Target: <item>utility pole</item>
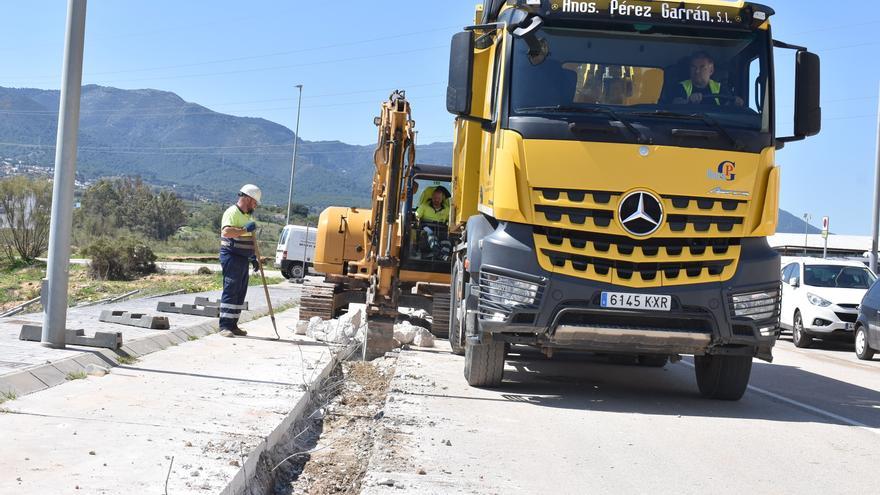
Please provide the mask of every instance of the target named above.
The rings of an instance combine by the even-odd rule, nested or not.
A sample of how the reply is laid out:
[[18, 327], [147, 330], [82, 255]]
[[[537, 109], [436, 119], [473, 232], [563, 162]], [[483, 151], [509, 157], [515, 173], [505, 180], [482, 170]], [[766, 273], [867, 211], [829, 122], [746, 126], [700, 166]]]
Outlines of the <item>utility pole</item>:
[[808, 246], [808, 240], [809, 222], [812, 218], [810, 214], [804, 212], [803, 217], [805, 225], [805, 237], [804, 252], [804, 256], [807, 256]]
[[301, 105], [303, 85], [295, 85], [299, 90], [297, 117], [293, 148], [292, 168], [290, 182], [286, 224], [289, 225], [290, 223], [292, 203], [293, 193], [294, 179], [296, 167], [297, 153], [297, 146], [299, 139], [299, 133], [301, 110]]
[[48, 300], [45, 308], [41, 340], [43, 346], [64, 349], [68, 300], [69, 263], [78, 137], [87, 0], [69, 0], [66, 33], [66, 41], [58, 123], [47, 273], [44, 293], [48, 293]]
[[870, 270], [876, 274], [878, 269], [878, 237], [880, 237], [880, 106], [878, 106], [878, 113], [877, 130], [878, 134], [877, 143], [877, 157], [875, 167], [875, 183], [873, 217], [872, 230], [872, 248], [870, 254]]

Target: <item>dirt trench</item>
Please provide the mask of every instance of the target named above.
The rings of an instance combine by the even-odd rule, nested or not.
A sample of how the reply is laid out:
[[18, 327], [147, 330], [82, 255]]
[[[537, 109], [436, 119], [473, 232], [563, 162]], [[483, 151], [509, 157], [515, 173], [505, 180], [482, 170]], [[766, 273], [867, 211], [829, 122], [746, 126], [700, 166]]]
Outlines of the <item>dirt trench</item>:
[[313, 495], [338, 494], [356, 494], [360, 492], [384, 411], [389, 384], [394, 373], [397, 357], [385, 357], [369, 362], [343, 362], [320, 386], [302, 419], [294, 424], [279, 447], [260, 457], [260, 470], [252, 480], [250, 493], [264, 495], [308, 494]]

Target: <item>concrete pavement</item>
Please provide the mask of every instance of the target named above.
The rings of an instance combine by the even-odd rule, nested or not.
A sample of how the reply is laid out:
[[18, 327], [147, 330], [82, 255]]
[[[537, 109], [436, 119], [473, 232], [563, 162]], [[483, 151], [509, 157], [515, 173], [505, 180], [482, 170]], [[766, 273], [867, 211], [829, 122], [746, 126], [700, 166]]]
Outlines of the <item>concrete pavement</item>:
[[775, 364], [755, 362], [751, 389], [740, 402], [722, 402], [700, 399], [689, 360], [660, 369], [614, 365], [601, 358], [561, 353], [549, 361], [537, 353], [516, 349], [509, 357], [503, 386], [493, 390], [469, 388], [462, 375], [463, 359], [448, 352], [401, 352], [363, 494], [393, 493], [395, 489], [379, 483], [390, 479], [405, 486], [408, 493], [430, 494], [585, 493], [869, 493], [877, 491], [876, 469], [880, 459], [880, 362], [854, 363], [844, 351], [802, 350], [781, 341]]
[[227, 339], [216, 334], [143, 357], [135, 364], [114, 368], [109, 375], [72, 381], [58, 387], [4, 403], [0, 421], [3, 440], [0, 445], [0, 493], [174, 494], [243, 492], [257, 468], [262, 453], [285, 434], [294, 418], [290, 411], [301, 411], [307, 398], [304, 386], [328, 374], [332, 366], [331, 351], [324, 345], [291, 333], [299, 311], [290, 310], [277, 317], [283, 341], [273, 341], [270, 320], [265, 318], [243, 325], [251, 334], [246, 338]]
[[[212, 292], [130, 300], [118, 303], [70, 309], [68, 313], [68, 329], [84, 329], [88, 336], [97, 331], [122, 332], [124, 344], [121, 353], [104, 349], [70, 346], [62, 350], [45, 348], [36, 342], [19, 341], [21, 326], [25, 324], [42, 324], [42, 314], [28, 314], [0, 319], [0, 393], [12, 394], [21, 396], [64, 383], [69, 373], [83, 371], [89, 363], [107, 367], [116, 365], [118, 356], [127, 355], [138, 357], [188, 340], [216, 332], [219, 319], [187, 315], [159, 313], [155, 310], [159, 300], [191, 304], [198, 295], [217, 300], [220, 296], [220, 291]], [[97, 320], [102, 310], [119, 310], [169, 316], [171, 330], [153, 330], [101, 322]], [[291, 304], [298, 299], [300, 286], [288, 283], [270, 287], [271, 297], [276, 308]], [[251, 309], [242, 315], [245, 322], [268, 311], [262, 288], [252, 287], [248, 292], [247, 300]]]

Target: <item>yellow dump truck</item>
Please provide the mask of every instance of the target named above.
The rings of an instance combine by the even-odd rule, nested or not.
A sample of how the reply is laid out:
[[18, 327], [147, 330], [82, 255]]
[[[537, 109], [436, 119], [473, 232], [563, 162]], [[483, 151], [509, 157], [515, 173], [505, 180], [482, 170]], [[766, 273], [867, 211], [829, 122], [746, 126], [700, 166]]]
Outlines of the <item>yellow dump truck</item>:
[[[561, 348], [605, 353], [648, 366], [661, 366], [684, 355], [693, 355], [700, 392], [710, 398], [738, 400], [747, 388], [753, 357], [770, 361], [779, 326], [780, 259], [767, 243], [777, 224], [780, 173], [774, 155], [786, 144], [820, 132], [819, 58], [804, 48], [773, 40], [770, 7], [738, 1], [659, 1], [487, 0], [477, 8], [476, 23], [452, 38], [447, 109], [456, 115], [451, 230], [462, 235], [455, 249], [451, 298], [450, 338], [454, 351], [465, 354], [465, 377], [473, 386], [497, 386], [502, 380], [506, 352], [513, 344], [537, 346], [549, 356]], [[792, 136], [777, 136], [773, 50], [793, 50], [795, 107]]]

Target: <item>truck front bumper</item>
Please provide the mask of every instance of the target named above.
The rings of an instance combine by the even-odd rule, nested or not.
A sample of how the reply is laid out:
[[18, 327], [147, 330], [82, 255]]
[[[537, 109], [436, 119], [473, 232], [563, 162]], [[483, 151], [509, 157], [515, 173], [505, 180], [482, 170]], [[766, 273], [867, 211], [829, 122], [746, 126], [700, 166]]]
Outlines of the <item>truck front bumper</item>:
[[[477, 325], [481, 338], [553, 348], [566, 348], [604, 352], [701, 355], [708, 354], [728, 354], [749, 355], [770, 361], [779, 330], [779, 288], [780, 258], [763, 239], [743, 239], [739, 264], [734, 277], [727, 282], [639, 289], [618, 286], [546, 271], [539, 264], [535, 253], [532, 227], [523, 224], [499, 223], [494, 232], [480, 241], [479, 256], [471, 257], [470, 273], [474, 284], [469, 305], [477, 314]], [[608, 309], [601, 306], [602, 292], [616, 292], [672, 296], [672, 305], [669, 311], [656, 311]], [[736, 313], [733, 296], [740, 294], [765, 294], [777, 303], [770, 316], [757, 321]], [[498, 293], [508, 294], [499, 301]]]

